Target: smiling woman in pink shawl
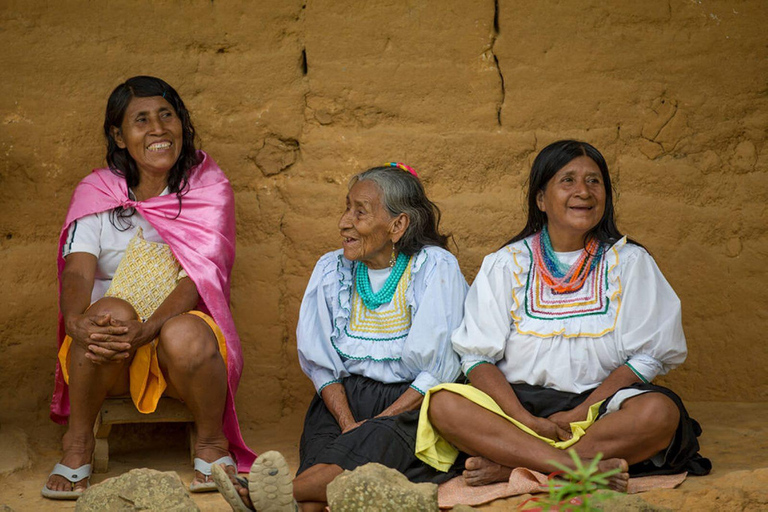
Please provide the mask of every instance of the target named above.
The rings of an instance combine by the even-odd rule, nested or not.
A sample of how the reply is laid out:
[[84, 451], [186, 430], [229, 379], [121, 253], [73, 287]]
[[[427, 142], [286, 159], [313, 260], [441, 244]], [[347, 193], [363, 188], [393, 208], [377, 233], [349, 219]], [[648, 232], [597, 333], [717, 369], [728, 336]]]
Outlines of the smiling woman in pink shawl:
[[[183, 400], [194, 416], [197, 430], [195, 475], [190, 491], [216, 490], [210, 478], [212, 464], [223, 464], [229, 473], [250, 467], [255, 455], [242, 440], [234, 406], [234, 397], [243, 367], [240, 343], [229, 307], [230, 275], [235, 253], [234, 197], [226, 176], [206, 153], [194, 149], [195, 132], [183, 102], [175, 90], [159, 78], [136, 76], [117, 87], [109, 97], [104, 126], [109, 167], [92, 172], [76, 187], [59, 241], [58, 268], [60, 289], [59, 352], [51, 414], [53, 421], [70, 424], [63, 438], [63, 456], [43, 488], [43, 496], [54, 499], [76, 499], [88, 485], [94, 446], [93, 424], [105, 397], [130, 394], [139, 412], [153, 413], [162, 394]], [[165, 281], [167, 292], [137, 291]], [[126, 297], [124, 277], [139, 284]]]

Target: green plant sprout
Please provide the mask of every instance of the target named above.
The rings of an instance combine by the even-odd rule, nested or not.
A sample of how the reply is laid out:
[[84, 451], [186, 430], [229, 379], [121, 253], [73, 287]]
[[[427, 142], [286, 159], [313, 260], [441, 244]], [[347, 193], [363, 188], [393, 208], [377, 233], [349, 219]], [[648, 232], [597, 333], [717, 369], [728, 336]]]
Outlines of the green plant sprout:
[[[562, 472], [561, 476], [565, 481], [552, 478], [548, 481], [548, 497], [538, 501], [543, 510], [554, 510], [572, 512], [592, 512], [601, 510], [594, 504], [610, 497], [612, 493], [603, 493], [595, 494], [596, 491], [609, 489], [608, 484], [609, 477], [620, 472], [619, 467], [602, 473], [598, 473], [598, 464], [602, 457], [602, 452], [598, 454], [586, 467], [573, 449], [567, 451], [574, 463], [575, 470], [553, 461], [547, 461]], [[574, 498], [578, 498], [573, 504]]]

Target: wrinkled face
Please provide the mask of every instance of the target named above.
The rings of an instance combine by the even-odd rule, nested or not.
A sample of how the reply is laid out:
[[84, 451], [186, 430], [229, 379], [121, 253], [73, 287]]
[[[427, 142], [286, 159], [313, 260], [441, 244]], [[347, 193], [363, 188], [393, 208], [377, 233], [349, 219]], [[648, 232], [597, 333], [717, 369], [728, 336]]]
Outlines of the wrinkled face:
[[134, 97], [129, 104], [125, 112], [122, 124], [119, 128], [113, 127], [113, 135], [118, 147], [126, 149], [135, 161], [141, 174], [167, 174], [179, 158], [183, 140], [183, 130], [181, 121], [171, 104], [159, 95], [151, 97]]
[[394, 219], [390, 215], [383, 203], [379, 187], [373, 181], [358, 181], [349, 191], [346, 201], [346, 208], [339, 221], [339, 227], [345, 259], [364, 262], [369, 268], [378, 269], [387, 267], [392, 253], [393, 243], [391, 230]]
[[605, 210], [606, 193], [605, 184], [598, 166], [592, 159], [585, 155], [574, 159], [564, 166], [548, 181], [544, 190], [539, 192], [536, 205], [547, 215], [547, 224], [554, 249], [558, 251], [571, 251], [583, 248], [584, 237], [588, 231], [597, 225], [602, 218]]

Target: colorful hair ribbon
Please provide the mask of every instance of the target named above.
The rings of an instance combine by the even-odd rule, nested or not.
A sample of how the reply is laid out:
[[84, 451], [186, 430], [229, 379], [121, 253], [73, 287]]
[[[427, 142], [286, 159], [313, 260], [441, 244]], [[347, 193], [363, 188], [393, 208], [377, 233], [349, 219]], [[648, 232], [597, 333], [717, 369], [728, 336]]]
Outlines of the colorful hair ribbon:
[[418, 178], [418, 175], [415, 170], [411, 167], [403, 163], [399, 162], [390, 162], [386, 165], [389, 165], [391, 167], [399, 168], [400, 169], [408, 172], [415, 177]]

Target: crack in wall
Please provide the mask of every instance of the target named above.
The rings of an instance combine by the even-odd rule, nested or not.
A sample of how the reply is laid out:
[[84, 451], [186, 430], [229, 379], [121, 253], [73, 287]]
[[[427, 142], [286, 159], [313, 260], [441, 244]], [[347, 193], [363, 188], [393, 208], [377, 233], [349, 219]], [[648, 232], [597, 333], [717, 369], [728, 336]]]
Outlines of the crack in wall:
[[493, 29], [491, 37], [490, 47], [489, 51], [493, 57], [495, 67], [500, 80], [501, 95], [497, 105], [497, 122], [498, 126], [502, 126], [502, 109], [504, 104], [506, 92], [505, 89], [505, 79], [500, 67], [499, 61], [494, 49], [496, 41], [500, 33], [499, 26], [499, 0], [494, 0], [494, 10]]
[[308, 65], [306, 45], [304, 38], [304, 23], [306, 15], [307, 4], [307, 0], [302, 1], [301, 9], [296, 17], [298, 28], [298, 38], [301, 49], [299, 64], [306, 89], [303, 95], [304, 124], [306, 125], [307, 121], [309, 108], [308, 99], [311, 91], [310, 90], [308, 72]]
[[677, 102], [673, 103], [674, 109], [672, 114], [663, 124], [657, 131], [655, 135], [651, 138], [652, 142], [653, 140], [655, 143], [657, 138], [670, 122], [674, 119], [678, 112], [678, 107]]

